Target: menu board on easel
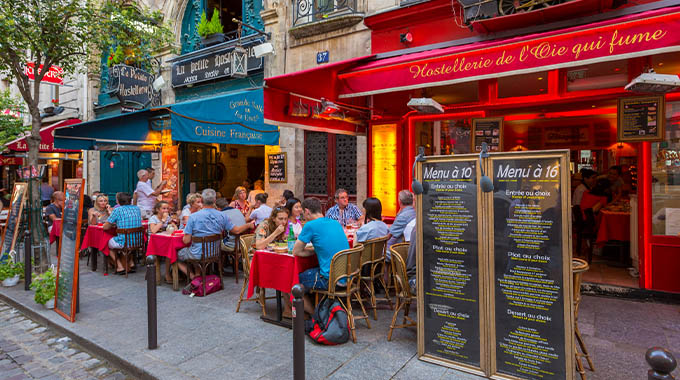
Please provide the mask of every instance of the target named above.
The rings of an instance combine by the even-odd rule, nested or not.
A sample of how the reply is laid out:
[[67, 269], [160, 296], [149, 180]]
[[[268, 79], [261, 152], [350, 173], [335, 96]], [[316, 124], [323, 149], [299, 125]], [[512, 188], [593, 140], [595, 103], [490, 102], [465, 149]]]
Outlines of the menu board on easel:
[[57, 269], [55, 311], [71, 322], [75, 322], [78, 273], [78, 257], [82, 216], [84, 183], [84, 179], [67, 179], [64, 186], [65, 199], [63, 212], [61, 238], [59, 244], [59, 257]]
[[2, 234], [2, 246], [0, 252], [0, 254], [8, 253], [14, 249], [18, 238], [19, 226], [21, 222], [23, 211], [23, 207], [28, 187], [27, 183], [22, 182], [14, 183], [14, 186], [10, 201], [10, 208], [5, 227]]
[[[416, 178], [422, 182], [425, 190], [417, 199], [419, 244], [417, 248], [418, 282], [418, 356], [422, 360], [497, 379], [572, 379], [574, 351], [573, 340], [571, 249], [569, 178], [569, 152], [565, 150], [553, 151], [490, 153], [487, 159], [472, 155], [428, 157], [417, 163]], [[478, 186], [485, 171], [494, 184], [493, 192], [484, 193]]]
[[287, 182], [287, 172], [286, 168], [287, 164], [287, 152], [282, 152], [280, 153], [272, 154], [268, 154], [269, 182], [283, 183]]
[[502, 140], [503, 118], [477, 118], [472, 120], [473, 148], [473, 152], [480, 152], [483, 141], [487, 143], [489, 152], [498, 152], [502, 151]]
[[665, 99], [663, 95], [655, 96], [644, 96], [624, 98], [619, 99], [617, 108], [618, 120], [617, 130], [618, 132], [618, 141], [627, 141], [631, 142], [640, 141], [657, 141], [663, 139], [664, 135], [665, 119]]
[[570, 205], [569, 189], [569, 150], [556, 151], [503, 153], [490, 156], [487, 167], [488, 172], [493, 173], [494, 193], [489, 217], [491, 218], [489, 268], [491, 316], [490, 340], [491, 374], [499, 378], [516, 379], [573, 379], [573, 344]]
[[483, 267], [482, 242], [479, 238], [481, 229], [481, 221], [479, 217], [480, 203], [478, 188], [478, 155], [468, 155], [446, 156], [431, 159], [419, 166], [419, 173], [428, 191], [418, 198], [417, 210], [423, 210], [418, 225], [418, 236], [422, 236], [422, 244], [419, 244], [418, 267], [423, 269], [418, 272], [418, 321], [424, 321], [418, 324], [418, 351], [421, 359], [483, 375], [485, 351], [484, 309], [486, 309], [481, 289], [482, 281], [479, 268]]

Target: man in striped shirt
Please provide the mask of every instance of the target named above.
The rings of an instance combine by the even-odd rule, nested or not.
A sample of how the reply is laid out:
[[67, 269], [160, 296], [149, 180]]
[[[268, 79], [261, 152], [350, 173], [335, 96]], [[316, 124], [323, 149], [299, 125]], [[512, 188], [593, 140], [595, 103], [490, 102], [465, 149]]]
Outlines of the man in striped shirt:
[[[104, 230], [109, 230], [114, 228], [121, 229], [137, 228], [142, 226], [141, 212], [139, 207], [130, 204], [132, 199], [131, 194], [120, 192], [116, 194], [117, 203], [120, 207], [115, 208], [109, 217], [103, 227]], [[119, 249], [123, 247], [124, 243], [124, 235], [119, 234], [108, 241], [109, 248], [114, 249]], [[116, 261], [116, 273], [124, 273], [125, 269], [122, 262], [116, 257], [116, 253], [112, 249], [111, 257]]]
[[336, 191], [335, 195], [336, 205], [327, 210], [326, 215], [327, 218], [339, 221], [342, 226], [350, 225], [360, 220], [362, 214], [357, 206], [349, 202], [349, 196], [347, 190], [341, 188]]

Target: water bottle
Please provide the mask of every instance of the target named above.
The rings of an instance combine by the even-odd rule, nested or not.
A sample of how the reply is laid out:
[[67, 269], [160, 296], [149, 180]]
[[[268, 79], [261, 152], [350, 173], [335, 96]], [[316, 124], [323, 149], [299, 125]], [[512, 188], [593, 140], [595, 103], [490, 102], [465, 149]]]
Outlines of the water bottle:
[[289, 221], [289, 235], [287, 239], [288, 251], [291, 255], [293, 252], [293, 250], [296, 240], [293, 229], [293, 225]]

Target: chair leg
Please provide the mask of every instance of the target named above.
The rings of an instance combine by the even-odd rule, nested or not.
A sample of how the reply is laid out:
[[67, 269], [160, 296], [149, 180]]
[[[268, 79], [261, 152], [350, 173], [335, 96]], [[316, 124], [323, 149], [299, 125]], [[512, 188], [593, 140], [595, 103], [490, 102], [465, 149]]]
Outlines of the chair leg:
[[575, 323], [575, 333], [577, 340], [582, 352], [586, 359], [588, 363], [590, 370], [594, 372], [595, 371], [591, 358], [587, 349], [584, 342], [579, 329], [577, 323]]
[[356, 339], [355, 328], [354, 318], [351, 304], [350, 295], [348, 295], [347, 298], [346, 305], [342, 305], [343, 303], [341, 298], [339, 298], [341, 304], [345, 309], [348, 315], [348, 322], [350, 327], [353, 343], [356, 343]]
[[[367, 326], [369, 329], [371, 328], [368, 314], [367, 313], [363, 304], [363, 301], [358, 291], [355, 293], [354, 294], [358, 301], [366, 321], [367, 325]], [[349, 300], [350, 296], [349, 298], [348, 296], [348, 302]]]
[[217, 266], [218, 264], [218, 269], [221, 286], [221, 289], [224, 290], [223, 269], [222, 261], [220, 260], [219, 259]]
[[176, 262], [171, 264], [173, 283], [173, 291], [178, 291], [179, 289], [179, 280], [178, 267], [178, 263]]
[[[370, 299], [371, 307], [373, 308], [374, 320], [378, 321], [377, 320], [377, 303], [375, 293], [375, 288], [374, 283], [373, 276], [371, 276], [370, 285], [369, 283], [370, 295]], [[373, 268], [371, 268], [371, 275], [373, 275]]]
[[101, 253], [103, 258], [104, 272], [107, 276], [108, 274], [108, 256], [106, 256], [102, 251]]
[[265, 299], [266, 301], [266, 292], [264, 288], [259, 288], [258, 294], [259, 292], [260, 301], [262, 312], [262, 316], [266, 316]]
[[403, 305], [400, 301], [399, 297], [397, 297], [396, 303], [390, 327], [388, 334], [388, 341], [391, 341], [392, 334], [394, 329], [396, 325], [396, 321], [399, 311], [402, 307]]
[[238, 261], [239, 257], [238, 253], [235, 253], [233, 257], [234, 257], [233, 264], [233, 268], [235, 276], [235, 282], [237, 283], [239, 282], [238, 269]]
[[247, 286], [248, 282], [248, 278], [246, 277], [245, 276], [243, 284], [239, 297], [237, 304], [236, 312], [238, 313], [240, 308], [241, 303], [243, 300], [243, 296]]
[[404, 307], [404, 315], [403, 324], [407, 324], [408, 320], [408, 316], [410, 309], [410, 301], [406, 301]]

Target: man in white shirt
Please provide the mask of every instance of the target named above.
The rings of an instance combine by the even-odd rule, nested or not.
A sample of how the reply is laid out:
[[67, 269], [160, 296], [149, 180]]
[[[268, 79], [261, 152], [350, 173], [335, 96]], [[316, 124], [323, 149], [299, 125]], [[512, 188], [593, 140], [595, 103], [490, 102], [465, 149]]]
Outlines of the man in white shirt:
[[135, 192], [137, 195], [137, 205], [142, 212], [142, 216], [150, 216], [153, 212], [154, 207], [161, 189], [164, 185], [163, 182], [154, 190], [149, 183], [149, 175], [146, 169], [142, 169], [137, 172], [138, 180]]

